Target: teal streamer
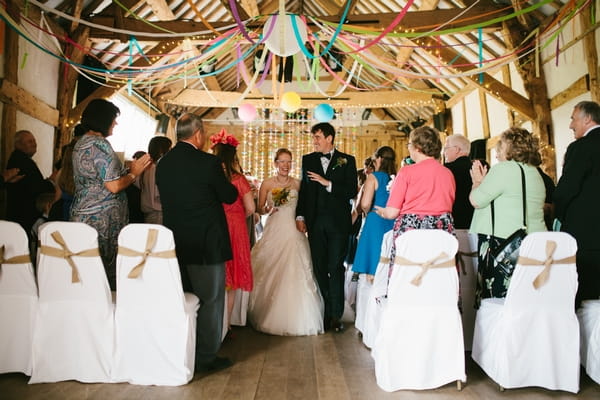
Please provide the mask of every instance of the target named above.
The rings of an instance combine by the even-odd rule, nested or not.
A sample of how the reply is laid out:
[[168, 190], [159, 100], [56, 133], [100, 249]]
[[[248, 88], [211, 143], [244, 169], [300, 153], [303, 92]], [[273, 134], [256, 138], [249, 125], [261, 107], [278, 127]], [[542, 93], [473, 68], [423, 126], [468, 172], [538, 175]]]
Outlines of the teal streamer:
[[[483, 65], [483, 32], [482, 28], [478, 28], [478, 39], [479, 59], [479, 67], [481, 68]], [[479, 83], [483, 85], [484, 78], [484, 74], [480, 72], [479, 77]]]

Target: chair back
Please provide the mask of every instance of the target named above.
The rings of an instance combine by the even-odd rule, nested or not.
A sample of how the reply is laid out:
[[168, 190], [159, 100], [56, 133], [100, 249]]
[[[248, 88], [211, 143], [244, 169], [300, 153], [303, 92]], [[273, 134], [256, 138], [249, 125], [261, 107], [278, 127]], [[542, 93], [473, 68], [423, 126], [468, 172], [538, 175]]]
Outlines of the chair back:
[[114, 379], [137, 384], [156, 385], [184, 385], [192, 379], [194, 368], [196, 314], [198, 307], [198, 298], [191, 294], [183, 294], [179, 265], [176, 257], [174, 240], [172, 232], [162, 225], [146, 224], [130, 224], [121, 230], [118, 240], [119, 248], [117, 259], [117, 296], [115, 317], [116, 329], [116, 349]]
[[155, 312], [161, 310], [184, 312], [184, 296], [179, 266], [175, 252], [175, 245], [172, 232], [167, 228], [161, 225], [147, 224], [130, 224], [121, 230], [118, 241], [119, 245], [119, 250], [117, 258], [117, 307], [130, 306], [140, 306]]
[[458, 276], [456, 268], [455, 258], [458, 248], [458, 242], [455, 237], [442, 230], [411, 230], [400, 235], [396, 240], [396, 257], [389, 283], [388, 294], [388, 303], [416, 307], [447, 306], [456, 307], [458, 299]]
[[21, 226], [14, 222], [0, 221], [0, 328], [0, 373], [15, 372], [21, 372], [27, 375], [31, 375], [31, 345], [38, 300], [38, 293], [29, 252], [27, 235]]
[[114, 345], [114, 310], [111, 293], [99, 251], [96, 230], [88, 225], [78, 222], [47, 222], [40, 227], [39, 234], [40, 242], [38, 263], [39, 305], [33, 342], [33, 369], [30, 383], [53, 382], [68, 380], [77, 380], [81, 382], [110, 382]]
[[[575, 256], [577, 249], [576, 239], [564, 232], [537, 232], [529, 234], [523, 241], [519, 253], [519, 258], [509, 285], [505, 302], [505, 309], [513, 309], [534, 308], [555, 310], [564, 309], [572, 313], [574, 309], [574, 301], [578, 286]], [[545, 260], [549, 262], [548, 266], [544, 265]]]

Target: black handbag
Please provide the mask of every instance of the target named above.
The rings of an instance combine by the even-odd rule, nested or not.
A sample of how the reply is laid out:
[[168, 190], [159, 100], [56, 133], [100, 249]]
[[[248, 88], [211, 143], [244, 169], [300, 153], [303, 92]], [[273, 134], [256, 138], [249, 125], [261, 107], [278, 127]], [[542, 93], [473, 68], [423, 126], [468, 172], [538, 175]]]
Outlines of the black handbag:
[[522, 228], [518, 229], [505, 239], [499, 238], [493, 235], [494, 231], [494, 205], [492, 200], [491, 206], [492, 222], [492, 234], [488, 241], [489, 245], [485, 263], [488, 270], [488, 276], [493, 276], [495, 280], [490, 280], [486, 286], [484, 297], [505, 297], [519, 254], [520, 245], [527, 234], [526, 211], [526, 187], [524, 171], [521, 165], [517, 164], [520, 168], [522, 184], [523, 220], [523, 224]]

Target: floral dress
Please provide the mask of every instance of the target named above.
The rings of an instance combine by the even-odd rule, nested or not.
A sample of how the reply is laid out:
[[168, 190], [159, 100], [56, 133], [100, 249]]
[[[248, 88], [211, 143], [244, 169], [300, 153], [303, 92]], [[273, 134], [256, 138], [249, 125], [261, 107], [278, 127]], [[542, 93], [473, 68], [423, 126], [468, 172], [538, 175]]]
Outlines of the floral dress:
[[250, 244], [243, 201], [243, 196], [251, 190], [250, 186], [246, 178], [242, 175], [237, 174], [233, 176], [231, 183], [238, 189], [238, 197], [234, 203], [230, 204], [223, 204], [224, 209], [226, 216], [232, 251], [232, 260], [226, 261], [226, 285], [227, 289], [241, 289], [245, 291], [251, 291], [253, 284], [250, 250]]
[[98, 233], [99, 250], [111, 288], [116, 289], [116, 256], [118, 245], [118, 235], [120, 231], [128, 222], [128, 205], [125, 190], [118, 193], [112, 193], [105, 187], [104, 182], [116, 180], [126, 173], [125, 169], [108, 141], [102, 137], [91, 135], [84, 135], [75, 145], [73, 153], [73, 160], [75, 192], [71, 210], [71, 221], [83, 222], [95, 228]]

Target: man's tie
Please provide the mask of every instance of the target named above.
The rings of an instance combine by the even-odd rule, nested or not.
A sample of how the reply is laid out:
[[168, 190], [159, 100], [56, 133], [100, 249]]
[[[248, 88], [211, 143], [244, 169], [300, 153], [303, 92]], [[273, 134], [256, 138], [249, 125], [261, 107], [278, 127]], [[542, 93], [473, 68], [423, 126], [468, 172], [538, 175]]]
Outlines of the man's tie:
[[323, 157], [329, 160], [331, 159], [331, 153], [321, 153], [321, 157]]

